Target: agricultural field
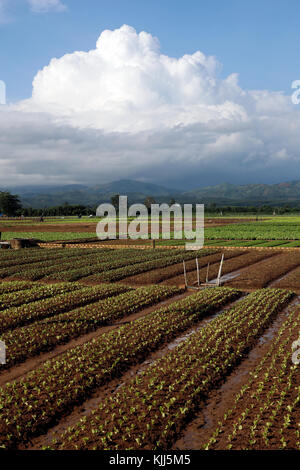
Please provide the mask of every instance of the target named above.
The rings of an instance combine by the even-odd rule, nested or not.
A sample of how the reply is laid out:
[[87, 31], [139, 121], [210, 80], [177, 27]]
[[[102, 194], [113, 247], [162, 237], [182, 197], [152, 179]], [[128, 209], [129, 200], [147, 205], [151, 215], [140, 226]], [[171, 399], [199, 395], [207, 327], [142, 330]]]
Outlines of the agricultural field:
[[[205, 217], [205, 245], [210, 246], [235, 246], [239, 247], [250, 246], [272, 247], [273, 246], [300, 247], [300, 216], [278, 216], [262, 215], [258, 217], [237, 216], [233, 217]], [[54, 242], [92, 240], [96, 240], [96, 226], [100, 219], [84, 217], [80, 219], [76, 218], [52, 218], [48, 217], [41, 223], [38, 218], [34, 219], [14, 220], [0, 220], [0, 231], [2, 235], [2, 240], [9, 240], [13, 238], [33, 238], [45, 242]], [[184, 239], [174, 240], [174, 225], [171, 217], [171, 240], [162, 240], [162, 222], [159, 223], [160, 237], [159, 245], [174, 246], [180, 246], [186, 243]], [[112, 243], [121, 244], [125, 242], [117, 240]], [[148, 244], [146, 240], [139, 243]], [[195, 219], [193, 225], [194, 229], [196, 225]]]
[[[273, 240], [275, 246], [267, 248], [265, 240], [253, 241], [248, 233], [247, 241], [222, 239], [199, 251], [186, 251], [181, 247], [162, 246], [155, 249], [141, 249], [129, 246], [112, 249], [110, 245], [77, 244], [72, 248], [34, 248], [19, 250], [0, 250], [0, 338], [5, 346], [5, 358], [0, 365], [0, 448], [4, 450], [204, 450], [269, 449], [300, 450], [299, 406], [300, 398], [299, 350], [300, 324], [300, 251], [292, 247], [285, 249], [284, 237], [280, 231], [280, 240]], [[209, 230], [240, 230], [240, 219], [224, 220], [212, 221]], [[224, 259], [219, 288], [216, 283], [223, 253]], [[272, 223], [267, 220], [257, 222], [272, 231]], [[257, 225], [256, 221], [248, 221], [248, 228]], [[185, 265], [187, 286], [183, 273], [183, 261]]]

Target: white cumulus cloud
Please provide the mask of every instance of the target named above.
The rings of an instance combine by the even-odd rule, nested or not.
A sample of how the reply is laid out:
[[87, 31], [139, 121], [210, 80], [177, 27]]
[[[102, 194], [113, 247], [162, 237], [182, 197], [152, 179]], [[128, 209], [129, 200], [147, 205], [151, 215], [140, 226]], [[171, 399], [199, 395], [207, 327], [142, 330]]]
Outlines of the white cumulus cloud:
[[191, 124], [199, 122], [207, 122], [212, 119], [233, 119], [238, 121], [247, 119], [247, 113], [243, 105], [245, 94], [239, 87], [236, 75], [231, 75], [223, 81], [217, 77], [220, 66], [214, 57], [208, 57], [199, 51], [192, 55], [186, 55], [178, 59], [161, 54], [158, 40], [145, 32], [137, 33], [132, 27], [125, 25], [118, 30], [102, 32], [97, 42], [96, 49], [85, 52], [75, 52], [54, 60], [36, 75], [33, 82], [33, 94], [28, 106], [43, 110], [68, 119], [74, 124], [102, 129], [135, 132], [141, 130]]
[[115, 31], [102, 31], [94, 50], [78, 51], [53, 60], [34, 76], [32, 98], [0, 109], [0, 182], [11, 184], [62, 182], [94, 183], [125, 178], [134, 178], [174, 185], [178, 184], [193, 187], [225, 181], [245, 183], [294, 179], [300, 168], [299, 152], [300, 144], [300, 112], [298, 107], [292, 105], [290, 97], [282, 93], [265, 90], [242, 90], [236, 72], [221, 79], [221, 66], [215, 57], [207, 56], [199, 51], [176, 58], [162, 54], [158, 39], [145, 32], [137, 33], [132, 27], [125, 25]]

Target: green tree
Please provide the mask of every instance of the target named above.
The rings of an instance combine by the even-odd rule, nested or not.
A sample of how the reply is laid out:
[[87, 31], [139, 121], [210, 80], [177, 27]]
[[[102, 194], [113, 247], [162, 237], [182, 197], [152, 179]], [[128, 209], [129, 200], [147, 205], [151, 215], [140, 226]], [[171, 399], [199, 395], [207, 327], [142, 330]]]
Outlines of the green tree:
[[11, 193], [7, 192], [0, 191], [0, 211], [6, 215], [11, 216], [17, 215], [15, 214], [22, 209], [22, 206], [20, 200], [19, 201], [19, 196], [10, 194]]
[[149, 213], [151, 212], [151, 205], [156, 203], [155, 199], [151, 196], [147, 196], [144, 202], [144, 204], [147, 208]]
[[118, 193], [117, 195], [113, 195], [111, 198], [111, 204], [115, 207], [116, 211], [118, 211], [119, 205], [119, 197], [120, 197]]

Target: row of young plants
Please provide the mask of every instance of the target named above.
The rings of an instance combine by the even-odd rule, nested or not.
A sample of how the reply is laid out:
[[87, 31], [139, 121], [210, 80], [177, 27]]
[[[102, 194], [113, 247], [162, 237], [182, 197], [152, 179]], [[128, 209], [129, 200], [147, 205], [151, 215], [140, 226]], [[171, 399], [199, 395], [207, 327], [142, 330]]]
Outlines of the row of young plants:
[[0, 270], [0, 275], [5, 277], [9, 275], [19, 279], [38, 280], [44, 278], [51, 280], [55, 280], [74, 281], [83, 277], [105, 269], [109, 270], [120, 266], [126, 266], [128, 263], [128, 259], [137, 263], [142, 261], [160, 258], [164, 257], [166, 253], [165, 250], [154, 251], [128, 250], [117, 251], [115, 250], [97, 250], [91, 254], [87, 254], [82, 249], [80, 254], [74, 258], [65, 257], [62, 259], [58, 259], [39, 262], [33, 265], [24, 265], [20, 271], [18, 267], [7, 268]]
[[287, 222], [273, 222], [256, 222], [226, 225], [215, 227], [205, 227], [205, 238], [213, 240], [216, 239], [239, 240], [300, 240], [300, 230], [298, 222], [291, 223]]
[[28, 281], [12, 281], [10, 282], [6, 282], [0, 283], [0, 295], [7, 294], [14, 292], [18, 292], [24, 290], [29, 289], [35, 286], [37, 284], [36, 283]]
[[57, 357], [44, 363], [38, 368], [27, 374], [23, 380], [8, 384], [0, 390], [0, 406], [2, 417], [0, 421], [0, 445], [4, 448], [15, 448], [18, 443], [25, 442], [32, 436], [43, 432], [62, 415], [70, 412], [73, 406], [84, 401], [99, 386], [108, 382], [128, 369], [131, 365], [142, 362], [149, 353], [177, 336], [202, 318], [217, 311], [224, 304], [240, 296], [240, 292], [232, 289], [219, 288], [202, 291], [149, 314], [135, 321], [131, 322], [82, 345], [69, 350]]
[[[64, 259], [76, 257], [81, 254], [83, 254], [82, 251], [78, 252], [80, 250], [66, 250], [62, 249], [56, 250], [46, 250], [48, 249], [40, 250], [42, 249], [36, 250], [31, 254], [31, 249], [16, 252], [19, 254], [12, 256], [9, 255], [3, 259], [0, 259], [0, 269], [8, 267], [12, 267], [16, 265], [29, 265], [33, 263], [50, 260]], [[91, 254], [92, 250], [87, 249], [85, 253], [87, 255]], [[110, 251], [106, 249], [102, 251]]]
[[292, 346], [294, 341], [298, 339], [300, 323], [300, 309], [293, 308], [274, 338], [258, 365], [250, 374], [250, 378], [240, 389], [236, 395], [232, 406], [225, 411], [223, 417], [209, 439], [202, 447], [207, 450], [213, 449], [242, 450], [258, 450], [300, 449], [300, 382], [299, 365], [293, 363], [292, 358], [293, 351]]
[[57, 254], [61, 253], [66, 250], [61, 249], [45, 250], [42, 251], [40, 248], [31, 248], [29, 249], [25, 249], [20, 251], [18, 250], [0, 250], [0, 262], [12, 261], [13, 262], [19, 259], [22, 260], [29, 260], [38, 258], [40, 256], [54, 256]]
[[[72, 263], [77, 257], [81, 258], [93, 254], [94, 250], [81, 250], [83, 249], [67, 250], [62, 249], [58, 250], [40, 250], [32, 255], [30, 254], [31, 250], [30, 249], [22, 251], [16, 251], [17, 255], [11, 260], [8, 256], [6, 266], [0, 267], [0, 278], [11, 276], [21, 270], [18, 266], [22, 266], [22, 270], [30, 269], [32, 264], [39, 267], [47, 267], [59, 264], [60, 260]], [[106, 257], [111, 250], [104, 249], [103, 251]], [[96, 251], [95, 256], [99, 255], [99, 250]]]
[[106, 259], [101, 261], [96, 258], [88, 263], [82, 264], [81, 268], [79, 264], [71, 267], [76, 266], [76, 269], [69, 269], [67, 271], [63, 265], [61, 269], [46, 277], [47, 280], [59, 280], [63, 279], [71, 282], [94, 274], [112, 270], [127, 266], [129, 263], [132, 265], [147, 261], [149, 260], [165, 258], [166, 254], [170, 253], [163, 250], [160, 250], [156, 252], [150, 251], [147, 252], [139, 250], [132, 251], [130, 250], [127, 252], [123, 250], [120, 253], [116, 252], [110, 260]]
[[183, 292], [184, 290], [176, 287], [152, 286], [148, 286], [113, 297], [58, 315], [53, 318], [49, 318], [2, 334], [1, 339], [6, 343], [6, 364], [0, 367], [0, 371], [10, 367], [40, 353], [54, 349], [57, 345], [66, 343], [72, 339], [93, 331], [100, 327], [114, 322], [124, 317], [132, 314]]
[[0, 311], [19, 306], [31, 303], [32, 302], [44, 299], [68, 292], [77, 290], [83, 287], [78, 285], [67, 283], [61, 283], [54, 285], [36, 285], [25, 290], [21, 290], [20, 292], [12, 292], [0, 295]]
[[0, 333], [28, 324], [41, 319], [54, 316], [60, 313], [66, 312], [77, 307], [87, 305], [113, 295], [117, 295], [130, 289], [131, 288], [117, 284], [115, 285], [111, 285], [105, 284], [93, 287], [85, 287], [79, 290], [75, 288], [75, 292], [68, 292], [54, 296], [56, 297], [44, 299], [24, 305], [4, 310], [0, 312]]
[[28, 278], [31, 279], [31, 273], [37, 273], [36, 276], [32, 276], [34, 280], [39, 278], [38, 273], [46, 271], [45, 272], [57, 269], [62, 263], [70, 264], [74, 263], [74, 259], [78, 256], [82, 256], [78, 259], [86, 258], [84, 257], [88, 256], [84, 251], [81, 255], [77, 255], [74, 257], [65, 256], [43, 257], [41, 252], [41, 259], [37, 258], [28, 264], [21, 264], [20, 267], [17, 263], [11, 266], [4, 267], [0, 269], [0, 278], [4, 278], [12, 276], [23, 276], [25, 279], [28, 272]]
[[70, 428], [54, 442], [52, 448], [61, 449], [99, 449], [103, 450], [134, 449], [169, 449], [180, 431], [211, 390], [219, 385], [233, 368], [240, 362], [281, 309], [287, 304], [293, 293], [276, 290], [266, 290], [253, 293], [239, 302], [230, 310], [216, 318], [205, 327], [199, 330], [175, 349], [151, 365], [128, 384], [102, 401], [98, 407], [87, 417], [82, 418], [75, 426]]
[[299, 266], [300, 264], [300, 253], [283, 253], [277, 256], [273, 256], [258, 267], [254, 266], [250, 267], [240, 274], [238, 278], [229, 281], [228, 285], [235, 287], [240, 286], [252, 288], [259, 288], [266, 287], [271, 282], [277, 279], [285, 274], [289, 271]]
[[86, 253], [84, 249], [74, 257], [65, 256], [50, 258], [43, 262], [38, 261], [29, 265], [22, 265], [21, 269], [17, 266], [4, 268], [0, 270], [0, 276], [5, 277], [10, 276], [14, 276], [15, 278], [19, 278], [31, 280], [37, 280], [48, 275], [62, 271], [66, 271], [75, 266], [79, 268], [88, 265], [92, 265], [95, 263], [100, 263], [112, 258], [116, 258], [118, 254], [111, 250], [99, 250], [95, 253]]
[[170, 266], [174, 264], [182, 262], [184, 260], [189, 260], [193, 259], [197, 257], [199, 258], [213, 254], [217, 251], [214, 250], [203, 250], [199, 251], [183, 251], [177, 255], [173, 253], [160, 259], [145, 262], [133, 265], [130, 264], [124, 267], [108, 271], [88, 277], [86, 280], [93, 281], [99, 281], [99, 280], [111, 282], [118, 281], [127, 277], [146, 272], [154, 269], [163, 268]]

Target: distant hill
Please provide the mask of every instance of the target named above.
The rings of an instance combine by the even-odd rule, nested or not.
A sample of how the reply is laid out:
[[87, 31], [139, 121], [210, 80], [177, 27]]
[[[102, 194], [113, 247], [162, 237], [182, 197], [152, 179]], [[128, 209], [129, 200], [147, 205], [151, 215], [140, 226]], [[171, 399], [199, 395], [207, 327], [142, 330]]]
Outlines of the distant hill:
[[188, 200], [194, 201], [195, 199], [204, 203], [214, 202], [220, 205], [259, 205], [263, 204], [272, 206], [289, 204], [295, 206], [300, 206], [300, 181], [291, 181], [293, 182], [288, 182], [270, 185], [264, 184], [232, 185], [234, 184], [225, 183], [215, 186], [206, 187], [194, 190], [189, 192], [185, 192], [182, 196]]
[[13, 193], [19, 195], [24, 207], [41, 208], [62, 205], [66, 202], [71, 205], [80, 204], [92, 206], [96, 206], [104, 202], [109, 202], [112, 195], [119, 194], [128, 196], [129, 203], [143, 202], [147, 196], [153, 196], [157, 202], [169, 202], [173, 198], [180, 203], [197, 203], [240, 206], [245, 205], [251, 205], [255, 206], [262, 205], [281, 206], [287, 204], [300, 208], [300, 181], [294, 181], [270, 185], [264, 184], [232, 185], [228, 183], [200, 188], [186, 192], [154, 184], [141, 182], [133, 180], [119, 180], [111, 183], [91, 186], [76, 184], [60, 186], [26, 186], [5, 188]]
[[120, 180], [111, 183], [93, 186], [82, 185], [48, 186], [32, 186], [10, 187], [7, 189], [14, 194], [18, 194], [24, 207], [42, 208], [62, 205], [66, 202], [71, 205], [81, 204], [92, 206], [96, 206], [104, 202], [110, 202], [110, 197], [116, 194], [127, 195], [130, 204], [137, 202], [143, 202], [147, 196], [153, 196], [158, 202], [169, 202], [171, 197], [181, 194], [177, 190], [165, 188], [165, 187], [149, 183], [145, 183], [132, 180]]

